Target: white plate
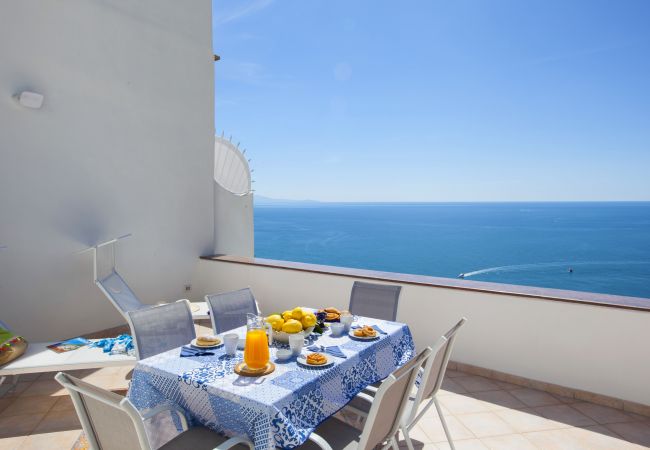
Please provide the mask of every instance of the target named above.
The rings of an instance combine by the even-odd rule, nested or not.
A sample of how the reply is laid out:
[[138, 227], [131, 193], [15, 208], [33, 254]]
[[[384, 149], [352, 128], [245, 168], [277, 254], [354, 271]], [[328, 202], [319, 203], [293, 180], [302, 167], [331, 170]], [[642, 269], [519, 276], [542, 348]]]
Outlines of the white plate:
[[365, 341], [374, 340], [379, 338], [380, 334], [381, 333], [377, 332], [377, 335], [373, 337], [363, 336], [364, 337], [356, 336], [354, 334], [355, 329], [351, 329], [349, 333], [348, 334], [352, 339], [361, 340]]
[[222, 338], [218, 338], [220, 339], [220, 343], [217, 344], [212, 346], [207, 346], [199, 345], [196, 343], [196, 339], [193, 339], [190, 344], [192, 347], [200, 349], [212, 349], [220, 347], [224, 345], [223, 340]]
[[302, 366], [310, 368], [324, 368], [332, 366], [335, 362], [334, 358], [331, 356], [324, 354], [324, 355], [327, 359], [327, 363], [320, 365], [316, 365], [308, 364], [306, 360], [306, 356], [305, 356], [301, 354], [297, 358], [297, 363]]

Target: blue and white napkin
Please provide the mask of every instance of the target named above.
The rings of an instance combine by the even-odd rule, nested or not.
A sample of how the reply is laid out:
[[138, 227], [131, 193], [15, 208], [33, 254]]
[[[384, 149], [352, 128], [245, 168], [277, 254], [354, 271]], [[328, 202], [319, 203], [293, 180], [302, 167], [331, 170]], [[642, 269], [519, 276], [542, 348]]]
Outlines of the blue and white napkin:
[[345, 359], [347, 357], [338, 346], [326, 346], [313, 345], [306, 348], [313, 352], [324, 352], [336, 357]]
[[190, 347], [188, 347], [184, 346], [183, 348], [182, 346], [180, 357], [185, 357], [206, 356], [210, 356], [215, 354], [212, 352], [207, 351]]

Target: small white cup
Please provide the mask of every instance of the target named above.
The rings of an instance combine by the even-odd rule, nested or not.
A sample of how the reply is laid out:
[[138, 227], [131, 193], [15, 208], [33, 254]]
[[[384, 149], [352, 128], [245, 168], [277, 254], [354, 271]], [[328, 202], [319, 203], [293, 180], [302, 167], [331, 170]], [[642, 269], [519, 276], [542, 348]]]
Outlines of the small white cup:
[[304, 343], [304, 337], [302, 333], [298, 333], [289, 335], [289, 345], [294, 356], [300, 354], [302, 350]]
[[231, 333], [229, 334], [224, 334], [223, 338], [225, 346], [225, 351], [227, 355], [232, 356], [236, 354], [238, 341], [239, 338], [237, 334]]
[[336, 323], [336, 322], [330, 324], [331, 335], [334, 337], [338, 337], [342, 335], [346, 328], [345, 324], [341, 323]]
[[347, 315], [342, 315], [340, 318], [340, 323], [344, 325], [345, 327], [345, 332], [349, 332], [354, 319], [354, 316], [353, 316], [349, 314]]

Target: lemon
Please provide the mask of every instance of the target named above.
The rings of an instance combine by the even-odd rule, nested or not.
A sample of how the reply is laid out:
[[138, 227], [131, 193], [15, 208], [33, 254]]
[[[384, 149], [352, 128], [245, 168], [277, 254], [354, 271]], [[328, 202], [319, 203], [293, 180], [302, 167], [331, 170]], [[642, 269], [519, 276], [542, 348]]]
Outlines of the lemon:
[[274, 314], [267, 317], [266, 320], [269, 324], [271, 324], [272, 328], [277, 331], [281, 331], [284, 323], [284, 319], [278, 314]]
[[302, 331], [302, 324], [298, 320], [292, 319], [288, 319], [282, 326], [282, 331], [283, 331], [290, 334], [294, 334], [299, 332]]
[[301, 319], [303, 315], [303, 311], [301, 307], [295, 307], [291, 313], [293, 319], [299, 320]]
[[308, 328], [315, 325], [317, 320], [315, 314], [311, 312], [308, 312], [303, 315], [301, 321], [303, 328]]
[[291, 310], [287, 310], [282, 313], [282, 318], [286, 321], [293, 318], [292, 316], [292, 312]]

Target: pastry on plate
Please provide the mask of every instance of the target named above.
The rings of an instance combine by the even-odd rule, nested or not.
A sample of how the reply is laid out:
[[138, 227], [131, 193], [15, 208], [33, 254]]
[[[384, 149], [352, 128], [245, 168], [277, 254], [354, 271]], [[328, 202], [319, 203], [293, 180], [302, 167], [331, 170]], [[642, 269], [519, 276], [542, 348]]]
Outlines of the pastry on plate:
[[319, 310], [320, 313], [324, 313], [326, 315], [325, 320], [329, 322], [335, 322], [340, 320], [341, 313], [337, 308], [333, 307], [330, 307]]
[[307, 354], [306, 360], [307, 364], [314, 365], [322, 365], [327, 363], [327, 359], [326, 356], [320, 353], [312, 353], [308, 355]]
[[220, 339], [216, 336], [212, 335], [201, 335], [196, 338], [196, 344], [200, 346], [214, 346], [219, 344], [220, 343]]
[[377, 331], [373, 328], [370, 326], [364, 326], [362, 327], [354, 330], [354, 336], [359, 337], [376, 337], [377, 335]]

